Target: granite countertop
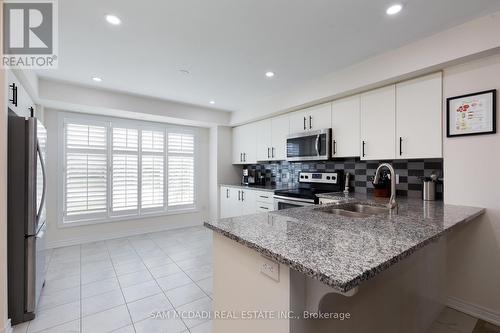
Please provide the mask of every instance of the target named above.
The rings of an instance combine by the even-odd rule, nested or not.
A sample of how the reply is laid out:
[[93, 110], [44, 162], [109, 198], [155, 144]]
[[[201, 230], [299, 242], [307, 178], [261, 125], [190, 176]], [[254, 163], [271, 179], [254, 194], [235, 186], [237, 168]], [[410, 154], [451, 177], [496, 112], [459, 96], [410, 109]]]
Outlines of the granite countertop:
[[[317, 279], [341, 292], [346, 292], [410, 255], [420, 248], [444, 235], [458, 225], [470, 221], [484, 213], [484, 208], [449, 205], [438, 202], [425, 202], [421, 200], [400, 198], [398, 211], [387, 215], [379, 215], [362, 218], [345, 217], [325, 213], [318, 209], [339, 204], [304, 207], [230, 218], [212, 220], [204, 223], [206, 227], [278, 261], [310, 277]], [[357, 203], [378, 204], [387, 203], [388, 199], [375, 199], [364, 196], [333, 193], [322, 196], [341, 201], [343, 203]]]
[[265, 185], [267, 186], [259, 185], [252, 185], [232, 184], [220, 184], [219, 186], [229, 187], [246, 189], [249, 190], [255, 190], [273, 192], [276, 190], [292, 188], [290, 186], [286, 185]]

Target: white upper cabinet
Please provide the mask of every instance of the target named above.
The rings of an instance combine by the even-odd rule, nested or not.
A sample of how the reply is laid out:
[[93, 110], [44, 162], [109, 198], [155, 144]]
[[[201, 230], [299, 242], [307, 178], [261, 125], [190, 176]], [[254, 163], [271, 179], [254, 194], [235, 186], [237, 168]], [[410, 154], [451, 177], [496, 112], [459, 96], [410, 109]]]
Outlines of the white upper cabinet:
[[327, 128], [331, 122], [331, 103], [326, 103], [291, 113], [290, 118], [290, 134], [298, 133], [311, 130], [317, 130]]
[[35, 108], [35, 106], [29, 95], [15, 75], [9, 70], [7, 75], [8, 85], [8, 107], [13, 111], [19, 116], [24, 117], [31, 117], [31, 108]]
[[361, 140], [360, 147], [362, 160], [366, 160], [395, 159], [395, 154], [394, 146], [395, 140], [395, 113], [396, 105], [395, 84], [385, 87], [361, 94], [360, 101], [360, 122]]
[[289, 115], [285, 116], [280, 116], [256, 122], [255, 132], [257, 136], [256, 140], [257, 142], [257, 161], [286, 160], [286, 138], [289, 133]]
[[272, 139], [271, 154], [271, 160], [286, 160], [286, 139], [289, 134], [289, 115], [283, 116], [275, 117], [271, 119], [271, 134]]
[[233, 128], [233, 164], [255, 164], [257, 161], [257, 142], [256, 123], [245, 124], [247, 125], [238, 126]]
[[266, 119], [255, 123], [256, 125], [255, 131], [258, 133], [256, 140], [257, 144], [257, 153], [256, 151], [258, 161], [264, 161], [271, 160], [272, 140], [272, 124], [271, 119]]
[[401, 159], [428, 158], [438, 158], [442, 157], [442, 73], [436, 73], [431, 75], [400, 83], [396, 85], [396, 158]]
[[353, 96], [332, 102], [332, 114], [331, 118], [332, 136], [332, 157], [336, 158], [353, 157], [360, 156], [360, 147], [359, 143], [360, 139], [360, 95]]

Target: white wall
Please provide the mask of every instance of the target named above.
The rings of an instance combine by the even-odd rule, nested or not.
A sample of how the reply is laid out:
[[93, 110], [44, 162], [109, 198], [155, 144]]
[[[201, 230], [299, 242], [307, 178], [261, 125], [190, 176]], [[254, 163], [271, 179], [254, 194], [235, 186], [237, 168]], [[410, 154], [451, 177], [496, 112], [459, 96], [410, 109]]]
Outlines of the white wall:
[[218, 218], [219, 216], [220, 205], [219, 198], [219, 184], [234, 184], [240, 182], [241, 172], [241, 168], [232, 164], [232, 130], [230, 127], [218, 126], [210, 127], [210, 145], [209, 184], [209, 204], [210, 218]]
[[127, 93], [95, 88], [65, 82], [42, 79], [38, 82], [39, 90], [39, 103], [48, 108], [110, 116], [152, 121], [165, 122], [195, 126], [228, 125], [231, 113], [210, 108], [205, 108], [197, 106]]
[[[456, 301], [462, 301], [486, 309], [485, 314], [489, 311], [500, 320], [500, 177], [500, 133], [491, 135], [473, 136], [457, 138], [444, 138], [444, 173], [445, 177], [444, 188], [445, 202], [452, 204], [470, 205], [488, 208], [487, 212], [479, 221], [470, 224], [449, 235], [448, 250], [448, 295]], [[445, 69], [443, 85], [445, 98], [492, 89], [497, 89], [500, 94], [500, 54], [484, 59]], [[500, 111], [500, 103], [497, 99], [497, 118]]]
[[48, 133], [48, 142], [47, 161], [48, 179], [49, 187], [47, 197], [47, 216], [48, 224], [47, 237], [48, 247], [56, 247], [119, 237], [174, 228], [197, 225], [201, 225], [208, 216], [208, 166], [209, 134], [207, 128], [198, 128], [199, 150], [200, 154], [196, 160], [196, 165], [198, 169], [197, 180], [198, 204], [199, 212], [164, 216], [151, 218], [143, 218], [132, 220], [110, 222], [90, 225], [65, 227], [58, 225], [58, 191], [62, 191], [58, 186], [58, 150], [62, 141], [58, 136], [58, 115], [60, 111], [45, 108], [45, 123]]
[[297, 88], [255, 104], [251, 109], [243, 109], [233, 113], [231, 123], [235, 125], [254, 120], [263, 118], [272, 114], [293, 110], [350, 95], [420, 75], [433, 72], [465, 59], [484, 55], [485, 53], [498, 51], [500, 44], [500, 11], [461, 25], [413, 43], [377, 56], [334, 73], [325, 73], [325, 76], [298, 86]]
[[[0, 332], [4, 332], [8, 323], [7, 308], [7, 117], [6, 98], [7, 89], [6, 74], [5, 70], [0, 69], [0, 155]], [[0, 17], [3, 14], [0, 8]], [[2, 7], [2, 4], [0, 0], [0, 7]]]

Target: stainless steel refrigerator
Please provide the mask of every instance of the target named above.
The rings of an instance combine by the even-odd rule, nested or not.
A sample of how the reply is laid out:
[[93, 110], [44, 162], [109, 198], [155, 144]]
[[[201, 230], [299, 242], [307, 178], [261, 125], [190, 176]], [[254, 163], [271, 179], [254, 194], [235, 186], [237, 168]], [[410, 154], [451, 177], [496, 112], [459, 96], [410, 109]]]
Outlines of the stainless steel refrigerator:
[[34, 319], [37, 305], [45, 279], [45, 246], [46, 214], [45, 201], [47, 187], [45, 165], [47, 134], [46, 130], [39, 120], [33, 117], [19, 117], [9, 108], [8, 127], [8, 267], [8, 311], [13, 325], [22, 322]]

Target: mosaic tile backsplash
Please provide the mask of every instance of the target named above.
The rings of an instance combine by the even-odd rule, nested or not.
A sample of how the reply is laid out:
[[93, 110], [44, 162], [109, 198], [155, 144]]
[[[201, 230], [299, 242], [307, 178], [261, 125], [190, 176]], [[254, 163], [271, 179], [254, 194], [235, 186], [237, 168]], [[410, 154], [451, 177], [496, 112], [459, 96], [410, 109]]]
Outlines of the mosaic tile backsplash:
[[[349, 186], [352, 191], [363, 193], [369, 193], [373, 192], [373, 186], [372, 182], [376, 169], [380, 163], [387, 162], [391, 163], [399, 177], [399, 184], [397, 184], [397, 196], [421, 197], [422, 187], [423, 187], [421, 177], [428, 176], [435, 170], [440, 180], [443, 178], [443, 159], [437, 159], [407, 160], [385, 161], [363, 161], [358, 158], [349, 158], [322, 162], [289, 162], [285, 161], [264, 163], [260, 164], [247, 166], [248, 168], [265, 174], [267, 185], [283, 185], [287, 184], [291, 186], [297, 185], [299, 172], [303, 171], [314, 172], [332, 172], [336, 170], [343, 170], [350, 173], [350, 179]], [[437, 198], [442, 200], [443, 196], [443, 185], [441, 180], [436, 186]]]

